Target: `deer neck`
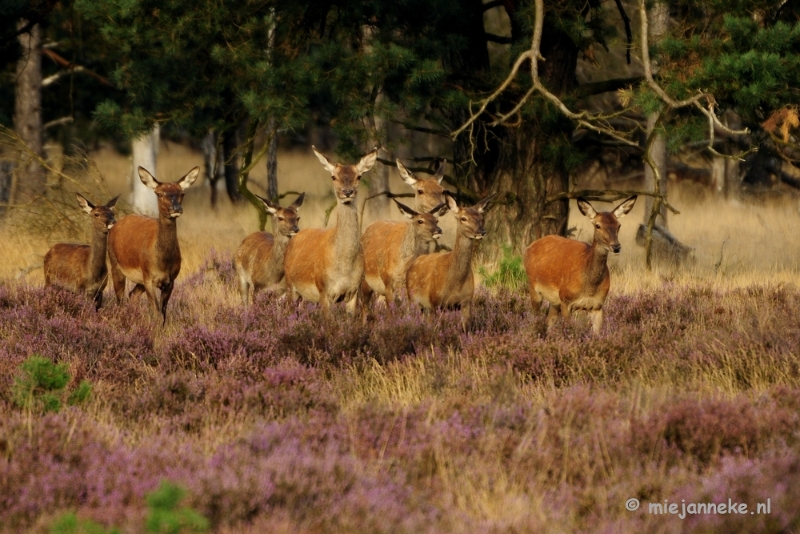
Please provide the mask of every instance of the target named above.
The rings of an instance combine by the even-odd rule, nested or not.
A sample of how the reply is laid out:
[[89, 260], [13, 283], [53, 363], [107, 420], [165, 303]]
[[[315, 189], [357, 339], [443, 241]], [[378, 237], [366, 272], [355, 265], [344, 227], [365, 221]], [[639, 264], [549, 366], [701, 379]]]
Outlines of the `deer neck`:
[[471, 271], [471, 261], [473, 252], [475, 245], [475, 240], [467, 237], [460, 232], [458, 232], [456, 239], [451, 255], [452, 259], [447, 276], [448, 280], [448, 286], [451, 287], [456, 282], [460, 282], [466, 279]]
[[177, 224], [175, 218], [159, 216], [158, 223], [159, 225], [156, 240], [156, 253], [157, 257], [164, 261], [169, 261], [175, 256], [180, 254], [177, 236]]
[[589, 249], [588, 264], [588, 268], [586, 274], [586, 282], [591, 287], [598, 287], [604, 278], [606, 271], [609, 252], [607, 248], [601, 245], [594, 239]]
[[291, 237], [278, 232], [276, 229], [273, 233], [273, 244], [271, 253], [273, 261], [279, 261], [282, 265], [282, 261], [287, 247]]
[[90, 279], [95, 280], [104, 275], [106, 271], [106, 262], [107, 240], [108, 233], [95, 229], [90, 247], [89, 262], [89, 275]]
[[354, 261], [360, 250], [360, 227], [358, 221], [358, 214], [355, 201], [350, 204], [338, 204], [337, 226], [335, 230], [334, 245], [334, 253], [337, 261], [350, 262]]
[[428, 243], [424, 241], [417, 233], [414, 223], [412, 222], [406, 224], [406, 229], [399, 247], [399, 256], [401, 260], [409, 259], [409, 258], [426, 253], [428, 250]]

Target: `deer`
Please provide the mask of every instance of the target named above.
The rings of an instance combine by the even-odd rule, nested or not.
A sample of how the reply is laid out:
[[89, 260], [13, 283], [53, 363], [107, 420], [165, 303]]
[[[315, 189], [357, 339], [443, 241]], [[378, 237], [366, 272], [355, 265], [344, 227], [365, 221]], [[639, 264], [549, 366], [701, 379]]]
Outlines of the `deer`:
[[637, 198], [633, 195], [609, 212], [598, 212], [583, 198], [577, 198], [578, 208], [582, 214], [591, 220], [594, 227], [593, 240], [590, 244], [554, 235], [549, 235], [535, 241], [525, 249], [524, 266], [527, 274], [533, 310], [538, 310], [543, 300], [548, 300], [547, 330], [554, 325], [560, 312], [566, 322], [573, 310], [585, 310], [590, 316], [594, 334], [600, 334], [603, 321], [603, 308], [610, 286], [610, 274], [607, 263], [609, 253], [620, 254], [621, 248], [618, 237], [620, 226], [619, 220], [631, 211]]
[[[445, 190], [441, 185], [445, 172], [447, 160], [443, 160], [436, 172], [433, 176], [422, 178], [416, 176], [397, 159], [396, 162], [398, 170], [404, 182], [413, 188], [415, 193], [415, 210], [422, 213], [430, 213], [433, 208], [440, 205], [445, 205], [439, 216], [445, 215], [447, 208], [447, 204], [445, 198]], [[425, 253], [446, 250], [450, 249], [436, 241], [429, 243]]]
[[357, 208], [357, 193], [361, 176], [372, 168], [377, 159], [377, 146], [354, 165], [333, 164], [312, 145], [312, 150], [322, 165], [331, 175], [333, 189], [337, 204], [337, 222], [334, 228], [303, 229], [291, 239], [285, 251], [284, 268], [287, 289], [294, 298], [320, 303], [326, 320], [332, 319], [331, 305], [344, 300], [348, 314], [355, 315], [359, 304], [359, 294], [364, 271], [364, 259], [360, 243], [360, 227]]
[[304, 193], [301, 193], [289, 207], [283, 208], [260, 196], [255, 195], [264, 205], [266, 209], [272, 216], [273, 233], [255, 232], [249, 235], [243, 240], [236, 253], [234, 263], [237, 275], [241, 297], [245, 306], [249, 305], [250, 287], [253, 287], [253, 297], [263, 289], [268, 289], [280, 295], [285, 294], [284, 273], [284, 263], [285, 251], [290, 239], [299, 232], [298, 223], [300, 219], [297, 212], [304, 200]]
[[111, 275], [117, 302], [123, 301], [127, 278], [135, 285], [128, 295], [132, 298], [146, 292], [149, 300], [163, 319], [162, 324], [166, 324], [166, 309], [181, 267], [181, 254], [177, 237], [177, 219], [183, 212], [182, 202], [185, 190], [193, 184], [199, 175], [199, 167], [195, 167], [175, 183], [160, 183], [148, 170], [138, 166], [139, 179], [156, 194], [158, 203], [158, 218], [139, 215], [130, 215], [122, 219], [111, 229], [108, 239], [108, 253], [111, 266]]
[[363, 300], [362, 307], [363, 313], [362, 317], [366, 321], [366, 310], [374, 292], [384, 296], [387, 302], [394, 302], [398, 291], [405, 286], [405, 275], [408, 263], [412, 258], [428, 252], [429, 243], [434, 242], [441, 237], [442, 231], [438, 224], [438, 218], [446, 209], [446, 203], [435, 206], [427, 213], [420, 213], [393, 199], [392, 199], [408, 222], [386, 221], [376, 221], [369, 226], [361, 237], [361, 244], [364, 255], [365, 271], [361, 289]]
[[406, 276], [406, 287], [409, 300], [427, 310], [438, 308], [461, 308], [461, 328], [466, 332], [471, 313], [471, 308], [474, 292], [474, 277], [471, 264], [476, 243], [485, 237], [484, 214], [495, 194], [491, 194], [471, 207], [459, 207], [452, 196], [446, 195], [449, 210], [456, 216], [457, 226], [456, 240], [452, 251], [434, 253], [415, 257], [410, 261]]
[[73, 292], [86, 294], [94, 300], [96, 311], [102, 304], [103, 292], [107, 284], [108, 272], [106, 262], [107, 239], [110, 230], [116, 223], [113, 209], [119, 197], [115, 197], [104, 205], [96, 206], [76, 192], [76, 198], [81, 210], [91, 216], [93, 231], [91, 245], [64, 243], [58, 243], [48, 250], [43, 261], [45, 280], [45, 286], [57, 286], [65, 288]]

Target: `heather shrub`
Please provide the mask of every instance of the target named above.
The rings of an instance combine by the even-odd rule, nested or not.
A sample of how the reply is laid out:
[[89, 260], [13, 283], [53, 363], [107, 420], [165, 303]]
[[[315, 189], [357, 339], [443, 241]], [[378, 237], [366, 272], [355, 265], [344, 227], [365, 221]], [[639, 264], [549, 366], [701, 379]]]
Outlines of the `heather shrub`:
[[712, 398], [706, 399], [680, 399], [657, 409], [645, 419], [635, 423], [636, 428], [634, 433], [640, 451], [648, 456], [672, 463], [682, 458], [697, 462], [700, 466], [706, 466], [726, 455], [740, 455], [752, 458], [773, 444], [776, 438], [794, 440], [793, 435], [797, 426], [797, 416], [794, 412], [781, 409], [768, 399], [756, 405], [744, 395], [730, 400]]
[[[55, 364], [49, 359], [41, 356], [35, 355], [29, 358], [21, 365], [20, 372], [15, 379], [12, 391], [12, 396], [15, 404], [24, 409], [39, 413], [50, 412], [58, 412], [61, 407], [65, 388], [71, 378], [65, 364]], [[79, 404], [87, 400], [91, 393], [92, 387], [88, 381], [82, 381], [67, 397], [66, 401], [70, 405]]]

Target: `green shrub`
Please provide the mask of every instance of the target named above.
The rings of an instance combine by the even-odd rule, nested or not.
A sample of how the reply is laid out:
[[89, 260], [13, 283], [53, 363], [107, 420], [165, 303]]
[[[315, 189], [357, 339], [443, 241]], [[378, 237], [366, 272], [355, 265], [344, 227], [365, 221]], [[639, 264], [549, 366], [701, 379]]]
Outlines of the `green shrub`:
[[[71, 378], [65, 364], [56, 364], [49, 359], [38, 355], [33, 355], [21, 364], [20, 373], [15, 379], [12, 388], [12, 397], [15, 404], [24, 409], [40, 413], [57, 412], [61, 409], [64, 390]], [[82, 381], [78, 387], [68, 396], [67, 402], [70, 406], [85, 402], [90, 397], [92, 386], [88, 381]]]
[[526, 287], [527, 277], [523, 264], [522, 257], [513, 253], [513, 249], [509, 246], [503, 244], [502, 249], [502, 255], [498, 263], [497, 269], [490, 273], [485, 267], [481, 267], [477, 270], [483, 279], [486, 287], [492, 289], [496, 289], [503, 288], [511, 290], [521, 290]]
[[[167, 481], [163, 481], [158, 488], [146, 496], [149, 510], [145, 527], [147, 533], [156, 534], [180, 534], [184, 532], [206, 532], [209, 528], [209, 521], [195, 510], [186, 507], [178, 509], [178, 505], [185, 493], [183, 489]], [[107, 529], [91, 520], [79, 519], [74, 512], [66, 512], [57, 519], [50, 528], [50, 534], [120, 534], [120, 530], [114, 526]]]

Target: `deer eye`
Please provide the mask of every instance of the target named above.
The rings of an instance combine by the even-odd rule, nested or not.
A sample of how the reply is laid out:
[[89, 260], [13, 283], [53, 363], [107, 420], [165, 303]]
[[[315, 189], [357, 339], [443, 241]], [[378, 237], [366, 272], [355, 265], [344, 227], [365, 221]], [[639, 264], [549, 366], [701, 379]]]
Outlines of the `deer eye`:
[[299, 222], [301, 218], [300, 217], [296, 217], [298, 218], [295, 220]]
[[422, 220], [418, 220], [418, 224], [421, 224], [419, 225], [423, 224], [424, 221]]
[[463, 217], [462, 216], [461, 221], [466, 222], [467, 220], [467, 218], [466, 217]]
[[279, 221], [283, 221], [285, 220], [284, 217], [279, 216], [278, 219]]
[[425, 193], [424, 192], [422, 189], [419, 189], [418, 188], [417, 193], [421, 195]]
[[99, 217], [99, 213], [95, 213], [94, 215], [95, 217]]
[[598, 230], [601, 226], [600, 224], [599, 224], [597, 224], [595, 225]]

